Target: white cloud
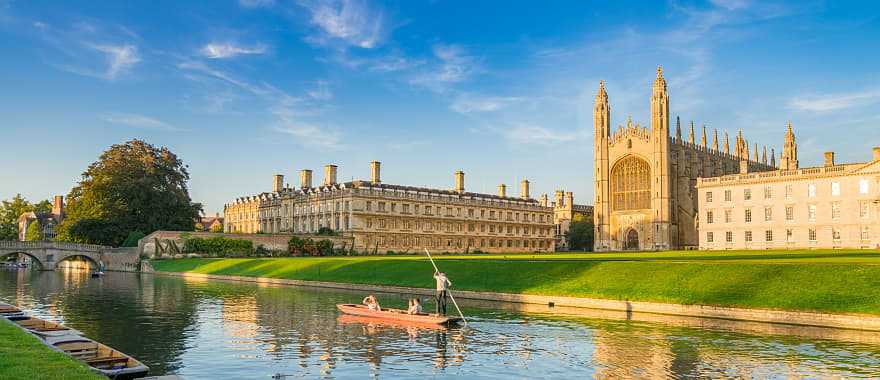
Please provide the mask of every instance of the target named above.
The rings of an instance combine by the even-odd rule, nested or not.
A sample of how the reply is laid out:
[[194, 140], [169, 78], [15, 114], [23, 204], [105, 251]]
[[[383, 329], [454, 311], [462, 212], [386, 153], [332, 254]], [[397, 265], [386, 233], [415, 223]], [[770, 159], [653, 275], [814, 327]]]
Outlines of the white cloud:
[[274, 6], [276, 0], [239, 0], [239, 5], [246, 8], [254, 8], [269, 7]]
[[138, 128], [169, 131], [179, 131], [182, 130], [167, 123], [154, 118], [138, 114], [124, 113], [108, 113], [100, 116], [101, 119], [111, 124], [124, 125]]
[[380, 9], [371, 8], [365, 0], [320, 0], [305, 5], [311, 11], [311, 22], [321, 30], [321, 34], [310, 39], [310, 41], [323, 44], [332, 41], [340, 41], [347, 45], [368, 49], [374, 48], [381, 44], [387, 33], [385, 23], [386, 22], [384, 12]]
[[208, 58], [215, 59], [222, 59], [234, 57], [240, 55], [254, 55], [263, 54], [267, 51], [267, 47], [261, 43], [251, 47], [240, 46], [230, 43], [221, 43], [213, 42], [206, 45], [200, 49], [201, 54]]
[[522, 98], [516, 97], [481, 97], [469, 94], [462, 94], [456, 98], [450, 106], [453, 111], [464, 114], [478, 112], [490, 112], [497, 111], [516, 103], [522, 101]]
[[338, 132], [329, 130], [311, 124], [295, 122], [291, 120], [282, 119], [282, 122], [273, 129], [277, 132], [293, 136], [298, 144], [305, 146], [312, 146], [330, 150], [339, 150], [345, 148], [340, 142], [341, 137]]
[[480, 61], [472, 55], [468, 54], [464, 48], [458, 45], [435, 44], [432, 50], [437, 62], [416, 75], [410, 81], [411, 84], [423, 86], [437, 92], [445, 92], [451, 84], [459, 83], [469, 78], [476, 73], [482, 71], [482, 67]]
[[549, 129], [544, 127], [532, 125], [516, 124], [509, 128], [498, 130], [509, 143], [516, 145], [538, 145], [547, 146], [573, 142], [585, 136], [587, 132], [583, 130], [565, 133]]
[[816, 112], [825, 112], [874, 104], [880, 102], [880, 89], [873, 89], [851, 93], [827, 95], [814, 95], [795, 98], [789, 101], [789, 106], [794, 109], [803, 111]]
[[104, 74], [107, 79], [111, 80], [115, 79], [121, 74], [126, 72], [137, 63], [141, 61], [137, 47], [129, 44], [123, 45], [88, 45], [93, 49], [105, 54], [108, 66]]
[[313, 99], [318, 100], [329, 100], [333, 98], [333, 94], [329, 87], [329, 83], [322, 80], [316, 81], [316, 88], [310, 91], [308, 91], [308, 95]]

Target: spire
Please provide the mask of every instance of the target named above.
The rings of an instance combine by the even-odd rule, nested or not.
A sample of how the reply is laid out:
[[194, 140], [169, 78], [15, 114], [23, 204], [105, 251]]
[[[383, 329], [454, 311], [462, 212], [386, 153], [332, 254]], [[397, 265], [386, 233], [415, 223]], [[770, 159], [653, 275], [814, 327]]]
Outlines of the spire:
[[755, 162], [759, 162], [758, 148], [758, 144], [756, 142], [754, 145], [754, 156], [753, 161]]
[[661, 135], [668, 139], [670, 133], [669, 116], [669, 100], [667, 90], [667, 84], [662, 75], [662, 68], [658, 67], [658, 73], [653, 86], [651, 101], [651, 115], [650, 128], [652, 132], [659, 137]]
[[725, 131], [724, 134], [724, 153], [729, 155], [730, 153], [729, 141], [729, 137], [727, 131]]
[[766, 145], [763, 146], [762, 163], [765, 165], [769, 164], [768, 163], [767, 153], [767, 149]]
[[787, 130], [782, 155], [780, 161], [780, 170], [794, 170], [798, 169], [797, 146], [795, 137], [791, 121], [788, 121]]
[[703, 124], [702, 127], [702, 134], [701, 143], [704, 150], [708, 147], [707, 142], [707, 130], [705, 124]]
[[694, 122], [692, 121], [690, 121], [690, 127], [689, 140], [690, 144], [695, 144], [695, 139]]
[[677, 116], [676, 119], [676, 141], [677, 139], [680, 143], [681, 137], [681, 132], [680, 117]]
[[599, 86], [594, 105], [594, 130], [596, 137], [596, 141], [600, 141], [604, 137], [610, 136], [610, 107], [608, 103], [608, 96], [605, 87], [604, 80], [599, 82]]
[[775, 148], [771, 148], [770, 165], [772, 167], [776, 167], [775, 150]]
[[715, 152], [718, 152], [719, 148], [718, 141], [718, 132], [717, 128], [715, 128], [713, 133], [713, 137], [712, 148]]

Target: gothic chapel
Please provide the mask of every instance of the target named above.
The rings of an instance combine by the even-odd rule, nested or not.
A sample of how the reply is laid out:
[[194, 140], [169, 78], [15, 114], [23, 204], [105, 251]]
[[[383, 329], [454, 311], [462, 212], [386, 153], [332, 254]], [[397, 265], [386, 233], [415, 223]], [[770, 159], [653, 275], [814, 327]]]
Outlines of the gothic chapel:
[[594, 106], [595, 196], [595, 251], [688, 249], [698, 246], [696, 182], [698, 177], [712, 177], [741, 172], [741, 168], [751, 172], [775, 170], [775, 151], [771, 150], [769, 163], [766, 146], [759, 160], [758, 145], [754, 145], [753, 156], [749, 154], [749, 142], [744, 139], [741, 131], [736, 137], [734, 151], [731, 152], [727, 132], [723, 136], [723, 142], [720, 148], [717, 128], [709, 145], [706, 127], [702, 125], [702, 136], [700, 142], [695, 141], [694, 123], [690, 122], [690, 130], [687, 140], [682, 139], [680, 120], [676, 119], [675, 136], [670, 135], [669, 97], [662, 69], [658, 67], [651, 98], [650, 128], [643, 127], [627, 118], [626, 124], [612, 131], [609, 99], [604, 86], [604, 81], [600, 83]]

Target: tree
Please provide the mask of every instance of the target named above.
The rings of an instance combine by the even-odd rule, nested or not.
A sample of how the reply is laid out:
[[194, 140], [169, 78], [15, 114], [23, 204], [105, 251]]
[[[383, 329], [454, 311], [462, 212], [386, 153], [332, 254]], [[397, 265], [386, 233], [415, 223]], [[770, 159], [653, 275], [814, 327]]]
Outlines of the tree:
[[50, 213], [53, 209], [53, 203], [52, 203], [48, 200], [44, 200], [40, 202], [33, 205], [32, 210], [33, 211], [37, 213]]
[[148, 233], [158, 230], [173, 230], [192, 231], [202, 208], [200, 204], [192, 202], [188, 192], [187, 183], [190, 177], [187, 168], [177, 156], [165, 147], [158, 148], [140, 140], [132, 140], [125, 143], [112, 146], [87, 168], [78, 184], [68, 193], [66, 217], [59, 227], [57, 240], [118, 246], [133, 230]]
[[43, 241], [43, 236], [42, 229], [39, 220], [35, 220], [30, 223], [26, 230], [25, 239], [27, 241]]
[[4, 200], [0, 206], [0, 240], [18, 240], [18, 218], [24, 213], [33, 211], [34, 206], [18, 193], [10, 200]]
[[144, 238], [146, 235], [139, 231], [131, 231], [121, 245], [124, 247], [137, 247], [140, 239]]
[[566, 239], [570, 250], [575, 250], [592, 251], [594, 240], [594, 226], [592, 221], [584, 220], [572, 222], [566, 235]]
[[222, 233], [223, 231], [223, 225], [218, 223], [215, 223], [211, 226], [210, 231], [210, 232], [215, 233]]

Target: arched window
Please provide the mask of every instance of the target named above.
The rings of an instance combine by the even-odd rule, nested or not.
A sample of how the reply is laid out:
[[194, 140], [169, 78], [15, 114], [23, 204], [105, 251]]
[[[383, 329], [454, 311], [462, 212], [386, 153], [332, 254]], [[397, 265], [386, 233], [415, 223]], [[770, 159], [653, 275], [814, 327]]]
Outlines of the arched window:
[[629, 210], [646, 209], [650, 208], [650, 167], [647, 162], [634, 156], [630, 156], [620, 161], [614, 165], [611, 174], [611, 187], [613, 203], [613, 210]]

